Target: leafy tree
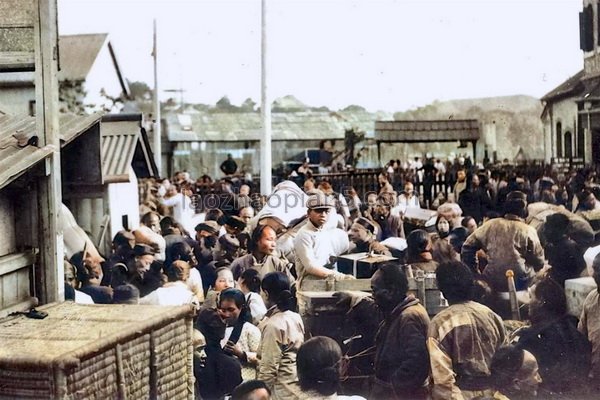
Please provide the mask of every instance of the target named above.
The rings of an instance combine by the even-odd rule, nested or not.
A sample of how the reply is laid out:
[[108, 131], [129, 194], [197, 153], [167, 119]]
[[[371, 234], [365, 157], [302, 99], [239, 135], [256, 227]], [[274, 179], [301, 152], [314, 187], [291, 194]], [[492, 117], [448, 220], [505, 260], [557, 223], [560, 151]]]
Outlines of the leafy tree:
[[241, 106], [241, 110], [245, 112], [254, 112], [257, 103], [252, 100], [251, 98], [247, 98], [242, 104]]
[[131, 98], [135, 100], [150, 100], [152, 97], [152, 91], [148, 85], [144, 82], [138, 81], [128, 82], [130, 93]]

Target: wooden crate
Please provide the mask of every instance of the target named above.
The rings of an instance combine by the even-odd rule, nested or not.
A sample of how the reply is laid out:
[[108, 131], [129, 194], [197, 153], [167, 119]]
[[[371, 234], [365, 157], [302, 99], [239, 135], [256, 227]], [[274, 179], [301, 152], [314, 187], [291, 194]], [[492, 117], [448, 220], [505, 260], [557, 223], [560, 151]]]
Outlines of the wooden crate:
[[[335, 281], [328, 281], [324, 279], [318, 280], [305, 280], [302, 286], [302, 290], [298, 292], [298, 296], [306, 305], [307, 312], [312, 315], [317, 315], [324, 312], [335, 312], [335, 304], [337, 300], [334, 298], [333, 293], [340, 291], [371, 291], [371, 283], [370, 279], [362, 279]], [[428, 275], [422, 276], [418, 275], [416, 278], [412, 277], [408, 277], [409, 289], [409, 293], [413, 294], [419, 299], [430, 315], [435, 315], [448, 306], [442, 297], [441, 293], [437, 287], [437, 282], [434, 275]]]
[[372, 255], [365, 252], [360, 253], [348, 254], [338, 257], [337, 261], [338, 271], [343, 273], [352, 275], [357, 278], [369, 278], [373, 275], [380, 265], [386, 262], [397, 260], [397, 258], [384, 255]]
[[192, 309], [186, 306], [176, 307], [133, 305], [81, 305], [69, 302], [48, 305], [38, 309], [48, 312], [48, 317], [40, 320], [18, 316], [0, 319], [0, 399], [182, 399], [194, 399], [192, 328]]

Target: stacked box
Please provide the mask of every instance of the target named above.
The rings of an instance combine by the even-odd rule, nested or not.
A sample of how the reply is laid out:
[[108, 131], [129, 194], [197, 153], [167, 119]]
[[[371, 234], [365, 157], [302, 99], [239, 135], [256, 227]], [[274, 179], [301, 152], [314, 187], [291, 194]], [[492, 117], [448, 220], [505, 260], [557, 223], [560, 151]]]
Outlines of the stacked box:
[[370, 278], [378, 268], [382, 264], [388, 261], [397, 260], [397, 258], [384, 255], [372, 255], [368, 253], [356, 253], [354, 254], [347, 254], [338, 257], [337, 262], [338, 271], [347, 274], [355, 276], [357, 278]]

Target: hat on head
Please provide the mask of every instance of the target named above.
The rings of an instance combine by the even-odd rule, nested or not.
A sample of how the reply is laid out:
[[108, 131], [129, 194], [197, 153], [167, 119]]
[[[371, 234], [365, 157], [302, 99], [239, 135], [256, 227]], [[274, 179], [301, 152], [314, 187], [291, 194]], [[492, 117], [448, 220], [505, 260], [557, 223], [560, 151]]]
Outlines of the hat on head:
[[217, 234], [221, 228], [219, 224], [215, 221], [210, 220], [212, 221], [205, 221], [196, 225], [195, 229], [197, 232], [203, 230], [209, 233], [213, 234]]
[[233, 228], [237, 229], [241, 231], [245, 229], [246, 227], [246, 223], [240, 218], [241, 217], [228, 215], [224, 219], [224, 224], [228, 225]]
[[507, 194], [506, 200], [508, 200], [519, 199], [524, 201], [527, 202], [527, 195], [523, 192], [518, 190], [514, 190]]
[[329, 197], [322, 193], [318, 193], [316, 194], [310, 195], [306, 203], [306, 207], [310, 210], [318, 209], [333, 208], [334, 206], [333, 201]]
[[234, 236], [227, 234], [225, 234], [220, 237], [218, 241], [224, 251], [230, 252], [234, 252], [238, 250], [240, 246], [240, 244], [239, 239]]
[[154, 250], [151, 246], [144, 244], [136, 244], [134, 248], [134, 252], [135, 256], [140, 257], [144, 255], [155, 255], [156, 252]]
[[114, 243], [117, 247], [118, 246], [124, 245], [129, 243], [129, 241], [135, 241], [135, 237], [132, 232], [126, 230], [122, 230], [118, 232], [117, 232], [113, 240], [113, 245]]

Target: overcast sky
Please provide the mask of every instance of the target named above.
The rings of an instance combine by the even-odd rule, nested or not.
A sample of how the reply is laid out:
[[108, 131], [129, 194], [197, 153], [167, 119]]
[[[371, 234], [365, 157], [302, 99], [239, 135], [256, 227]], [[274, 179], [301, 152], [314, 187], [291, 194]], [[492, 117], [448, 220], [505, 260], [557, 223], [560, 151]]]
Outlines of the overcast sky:
[[[342, 108], [350, 104], [360, 104], [370, 110], [398, 111], [425, 105], [436, 99], [441, 100], [522, 94], [540, 97], [582, 68], [583, 60], [579, 45], [578, 13], [582, 8], [583, 0], [327, 0], [268, 0], [269, 68], [269, 84], [272, 97], [292, 94], [309, 105]], [[146, 81], [152, 88], [152, 22], [155, 17], [158, 25], [159, 85], [161, 89], [185, 89], [184, 100], [190, 102], [214, 103], [225, 94], [237, 105], [249, 97], [260, 102], [260, 0], [59, 0], [59, 34], [92, 33], [108, 32], [123, 72], [130, 81]], [[174, 96], [163, 92], [161, 98]]]

